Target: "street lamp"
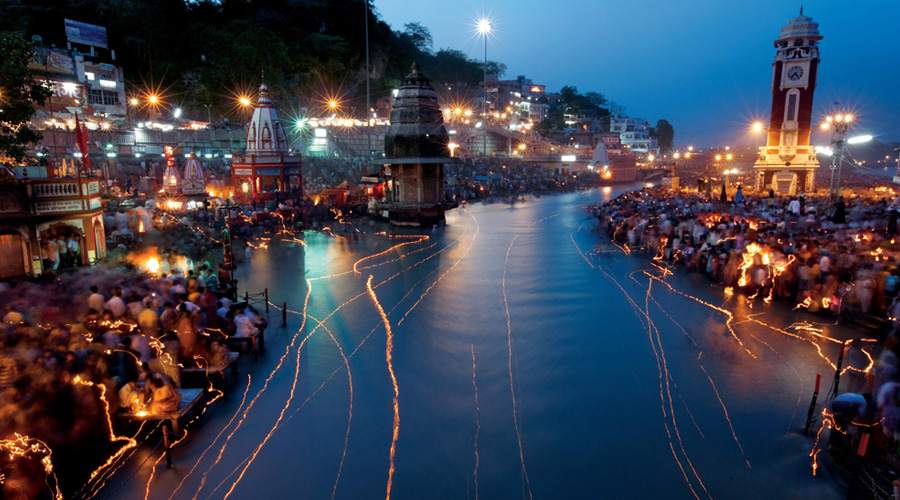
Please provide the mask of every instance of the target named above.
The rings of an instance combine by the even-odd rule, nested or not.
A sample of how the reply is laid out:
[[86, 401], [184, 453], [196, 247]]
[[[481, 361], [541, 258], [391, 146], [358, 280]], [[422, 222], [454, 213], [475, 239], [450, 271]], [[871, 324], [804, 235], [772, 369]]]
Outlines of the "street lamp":
[[831, 178], [829, 192], [829, 201], [833, 203], [840, 189], [840, 177], [844, 154], [844, 148], [846, 144], [853, 144], [866, 142], [872, 139], [872, 136], [860, 136], [846, 139], [846, 134], [850, 125], [854, 120], [853, 114], [836, 114], [827, 116], [825, 122], [822, 123], [820, 128], [824, 130], [832, 129], [833, 132], [831, 144], [838, 146], [839, 151], [837, 155], [832, 155], [830, 170], [831, 170]]
[[[488, 94], [487, 87], [487, 37], [492, 29], [492, 25], [488, 19], [483, 18], [477, 22], [477, 31], [482, 35], [484, 43], [484, 56], [483, 79], [484, 88], [482, 108], [482, 116], [486, 125], [487, 113], [487, 98]], [[484, 133], [483, 144], [483, 154], [487, 157], [487, 129], [485, 126], [483, 133]]]

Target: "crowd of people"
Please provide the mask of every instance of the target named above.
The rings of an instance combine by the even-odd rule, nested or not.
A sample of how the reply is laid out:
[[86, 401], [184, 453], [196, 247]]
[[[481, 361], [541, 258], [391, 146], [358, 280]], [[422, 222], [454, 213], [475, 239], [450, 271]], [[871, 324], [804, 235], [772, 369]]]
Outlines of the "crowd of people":
[[539, 194], [568, 191], [590, 184], [593, 179], [583, 179], [560, 173], [533, 163], [506, 157], [485, 159], [479, 158], [467, 158], [458, 163], [448, 164], [445, 168], [445, 198], [456, 202], [469, 201], [480, 201], [499, 198], [514, 200], [526, 194]]
[[[0, 283], [0, 301], [5, 304], [0, 325], [0, 436], [11, 436], [15, 433], [44, 441], [60, 456], [93, 447], [98, 459], [105, 448], [97, 443], [109, 443], [108, 417], [118, 431], [118, 412], [164, 415], [178, 410], [182, 368], [219, 368], [230, 363], [225, 336], [251, 336], [265, 326], [265, 320], [247, 303], [230, 300], [221, 284], [229, 278], [220, 265], [217, 272], [204, 264], [194, 265], [190, 258], [162, 254], [160, 275], [152, 276], [140, 269], [120, 266], [83, 269], [56, 276], [52, 284], [26, 281], [13, 285]], [[35, 488], [33, 498], [44, 484], [44, 471], [22, 467], [15, 488]]]
[[726, 286], [803, 305], [815, 312], [826, 308], [837, 313], [851, 312], [885, 317], [890, 306], [898, 309], [891, 317], [900, 317], [900, 308], [894, 300], [900, 290], [900, 244], [895, 244], [898, 210], [894, 200], [883, 197], [856, 197], [831, 203], [826, 196], [778, 196], [773, 192], [759, 196], [745, 196], [739, 188], [723, 202], [718, 196], [711, 198], [698, 194], [647, 189], [626, 194], [596, 209], [596, 214], [611, 237], [632, 251], [642, 251], [659, 262], [681, 264], [689, 271], [701, 273]]

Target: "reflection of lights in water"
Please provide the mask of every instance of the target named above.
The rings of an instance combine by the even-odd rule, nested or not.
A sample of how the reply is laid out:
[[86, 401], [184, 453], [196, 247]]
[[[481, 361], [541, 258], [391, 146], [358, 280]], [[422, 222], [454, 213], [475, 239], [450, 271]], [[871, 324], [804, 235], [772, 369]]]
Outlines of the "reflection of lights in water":
[[710, 383], [724, 413], [726, 421], [727, 421], [732, 435], [739, 449], [747, 464], [748, 468], [752, 468], [740, 442], [736, 434], [726, 406], [712, 378], [707, 371], [705, 367], [701, 364], [700, 366]]
[[518, 410], [513, 380], [512, 359], [512, 351], [511, 318], [509, 310], [506, 281], [509, 259], [512, 249], [520, 234], [516, 234], [512, 239], [506, 253], [503, 271], [501, 281], [501, 286], [507, 325], [508, 355], [508, 368], [510, 391], [512, 403], [514, 428], [516, 433], [522, 474], [529, 494], [529, 498], [533, 498], [524, 458], [521, 432], [519, 427], [518, 418]]
[[398, 397], [399, 397], [399, 389], [392, 362], [393, 348], [393, 336], [389, 321], [372, 287], [373, 276], [370, 275], [367, 282], [367, 290], [378, 312], [382, 319], [386, 333], [386, 339], [385, 356], [393, 387], [393, 430], [389, 458], [390, 463], [386, 489], [386, 499], [389, 500], [391, 496], [393, 475], [395, 468], [395, 460], [396, 446], [399, 435], [399, 427], [400, 423]]
[[[307, 340], [311, 337], [315, 330], [313, 330], [303, 338], [300, 344], [296, 349], [296, 366], [292, 383], [288, 397], [275, 423], [250, 456], [244, 467], [222, 499], [225, 500], [232, 494], [234, 490], [243, 478], [247, 470], [253, 463], [262, 449], [267, 443], [277, 429], [292, 401], [294, 397], [299, 377], [301, 351]], [[299, 335], [303, 332], [306, 322], [306, 315], [304, 314], [303, 322], [289, 345], [278, 366], [280, 369], [281, 363], [293, 347]], [[312, 287], [307, 279], [308, 288], [307, 296], [304, 306], [304, 311], [307, 311], [308, 302]], [[274, 370], [267, 381], [275, 374]]]
[[[188, 473], [183, 477], [181, 481], [169, 497], [169, 500], [172, 500], [183, 485], [187, 478], [191, 476], [206, 454], [216, 443], [224, 433], [232, 424], [243, 407], [251, 384], [251, 378], [248, 373], [248, 382], [243, 394], [241, 403], [229, 421], [221, 430], [208, 447], [201, 453]], [[202, 489], [205, 475], [198, 490]]]
[[381, 252], [371, 255], [365, 257], [356, 261], [353, 265], [353, 269], [354, 273], [359, 274], [358, 268], [359, 264], [367, 260], [373, 259], [389, 253], [403, 246], [407, 245], [416, 244], [429, 239], [429, 236], [420, 236], [411, 241], [400, 243], [389, 248]]
[[[654, 348], [659, 347], [659, 356], [657, 360], [661, 370], [660, 376], [661, 388], [660, 396], [663, 402], [663, 414], [671, 417], [675, 435], [684, 454], [684, 448], [674, 418], [674, 407], [666, 399], [662, 384], [665, 379], [667, 390], [669, 377], [664, 354], [659, 338], [659, 334], [649, 313], [649, 300], [653, 300], [659, 309], [674, 321], [651, 295], [648, 287], [646, 307], [640, 308], [614, 277], [595, 264], [580, 249], [572, 234], [571, 238], [576, 249], [589, 266], [600, 271], [623, 292], [623, 297], [628, 300], [649, 332], [655, 332], [656, 336], [651, 335], [651, 343]], [[748, 315], [738, 323], [753, 322], [783, 335], [810, 343], [814, 346], [819, 357], [836, 371], [837, 365], [823, 352], [822, 345], [816, 340], [820, 339], [842, 346], [849, 346], [852, 342], [875, 343], [877, 339], [857, 339], [845, 341], [829, 337], [823, 333], [823, 329], [806, 322], [795, 323], [783, 329], [768, 324], [755, 318], [762, 313]], [[641, 271], [650, 278], [650, 283], [657, 281], [664, 285], [671, 291], [725, 314], [727, 319], [725, 325], [742, 347], [743, 344], [734, 331], [732, 325], [736, 325], [733, 314], [729, 311], [677, 290], [664, 280], [645, 271]], [[816, 443], [809, 455], [812, 459], [813, 476], [818, 469], [817, 456], [821, 450], [818, 446], [822, 430], [826, 427], [842, 432], [846, 431], [837, 428], [826, 408], [823, 412], [823, 423], [816, 436]], [[721, 405], [732, 435], [749, 467], [749, 462], [737, 437], [726, 408], [719, 394], [712, 377], [703, 366], [699, 365], [709, 380], [713, 390]], [[863, 368], [847, 365], [842, 367], [841, 374], [851, 371], [868, 374], [874, 366], [874, 360], [871, 354], [861, 346], [859, 350], [867, 359], [867, 366]], [[771, 272], [770, 279], [780, 275], [793, 260], [774, 264], [762, 254], [759, 259]], [[675, 452], [675, 448], [670, 446], [673, 455], [695, 497], [699, 498], [688, 477], [685, 469]], [[688, 466], [705, 491], [704, 487], [685, 452]], [[770, 345], [755, 336], [750, 335], [756, 340], [778, 354]], [[749, 255], [760, 254], [761, 248], [749, 249]], [[730, 287], [725, 289], [725, 294], [730, 297], [735, 291]], [[830, 304], [830, 300], [823, 298], [822, 303], [825, 308]], [[807, 334], [801, 335], [786, 331], [792, 329]], [[863, 424], [860, 426], [878, 426], [880, 422], [873, 424]], [[804, 301], [801, 306], [807, 306], [812, 302]], [[745, 351], [755, 358], [756, 357], [745, 347]], [[668, 421], [665, 428], [669, 432]], [[703, 352], [699, 352], [698, 361]], [[670, 432], [670, 439], [674, 438]]]
[[478, 451], [478, 442], [480, 431], [479, 413], [478, 390], [476, 380], [476, 369], [474, 345], [471, 346], [472, 362], [472, 382], [474, 393], [475, 422], [476, 428], [474, 439], [474, 451], [475, 463], [473, 472], [474, 488], [474, 494], [475, 500], [478, 500], [478, 471], [480, 458]]

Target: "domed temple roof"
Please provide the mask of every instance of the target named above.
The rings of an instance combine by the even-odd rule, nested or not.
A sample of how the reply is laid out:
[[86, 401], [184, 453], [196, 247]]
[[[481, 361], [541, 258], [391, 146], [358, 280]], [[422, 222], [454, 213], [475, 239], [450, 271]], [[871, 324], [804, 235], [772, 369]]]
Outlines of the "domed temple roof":
[[801, 7], [800, 16], [790, 20], [789, 23], [782, 28], [779, 40], [783, 40], [797, 38], [806, 38], [821, 39], [818, 29], [818, 23], [813, 22], [811, 17], [805, 16]]
[[266, 84], [261, 84], [259, 91], [259, 97], [246, 135], [246, 154], [262, 155], [267, 154], [288, 153], [288, 148], [284, 130], [270, 99], [268, 93], [268, 88]]
[[449, 136], [443, 122], [443, 115], [434, 89], [425, 75], [420, 73], [418, 64], [414, 62], [412, 66], [412, 72], [404, 78], [403, 82], [396, 95], [390, 117], [390, 125], [385, 137], [385, 155], [388, 159], [409, 160], [415, 159], [417, 163], [427, 163], [444, 162], [450, 156], [449, 145]]
[[184, 166], [184, 170], [183, 179], [186, 181], [205, 181], [205, 174], [200, 160], [196, 158], [195, 154], [192, 152], [189, 157]]

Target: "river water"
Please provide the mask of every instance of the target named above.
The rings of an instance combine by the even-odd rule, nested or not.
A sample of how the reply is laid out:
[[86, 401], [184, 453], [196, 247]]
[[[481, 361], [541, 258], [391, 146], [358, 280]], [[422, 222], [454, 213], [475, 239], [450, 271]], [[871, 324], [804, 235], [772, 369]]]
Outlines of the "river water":
[[[748, 498], [844, 498], [827, 466], [813, 476], [809, 454], [813, 444], [802, 432], [817, 372], [823, 375], [823, 397], [832, 379], [840, 344], [815, 334], [846, 340], [861, 334], [826, 323], [787, 328], [796, 322], [822, 323], [822, 319], [781, 305], [747, 301], [680, 269], [666, 277], [647, 258], [625, 254], [601, 235], [583, 207], [618, 195], [624, 187], [536, 198], [513, 204], [473, 205], [449, 212], [445, 229], [389, 238], [379, 227], [364, 227], [368, 237], [355, 241], [309, 233], [304, 244], [276, 243], [256, 251], [237, 273], [242, 285], [254, 293], [267, 287], [272, 302], [289, 305], [288, 328], [280, 328], [280, 313], [272, 308], [265, 355], [258, 363], [244, 361], [237, 381], [173, 454], [175, 469], [157, 465], [161, 451], [142, 447], [110, 482], [116, 498], [392, 498], [403, 499]], [[855, 346], [844, 363], [864, 369], [868, 358]], [[841, 381], [843, 390], [860, 381], [851, 370]]]

